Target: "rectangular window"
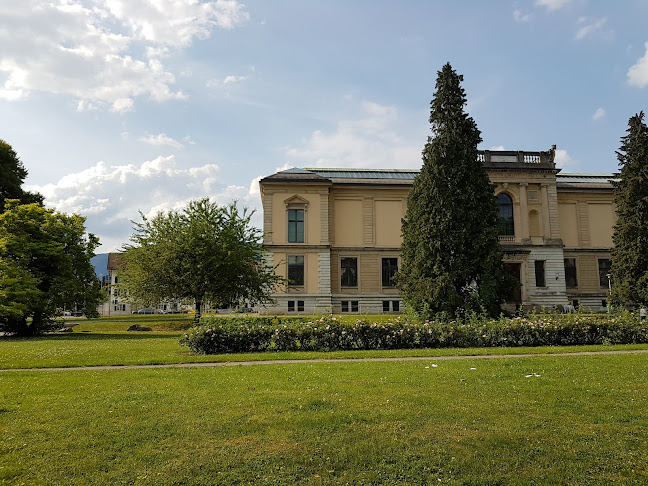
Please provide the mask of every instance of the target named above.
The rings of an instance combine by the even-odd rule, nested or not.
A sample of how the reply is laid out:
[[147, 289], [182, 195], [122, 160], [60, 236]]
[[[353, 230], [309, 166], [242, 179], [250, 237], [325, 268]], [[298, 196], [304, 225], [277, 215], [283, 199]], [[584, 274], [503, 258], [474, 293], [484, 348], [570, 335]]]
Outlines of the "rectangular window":
[[601, 289], [608, 289], [610, 285], [609, 279], [608, 275], [610, 274], [611, 266], [611, 259], [598, 259], [599, 284]]
[[288, 241], [291, 243], [304, 243], [304, 209], [288, 209]]
[[577, 275], [576, 266], [576, 258], [564, 258], [565, 279], [567, 288], [574, 288], [578, 287]]
[[394, 277], [398, 269], [398, 258], [382, 258], [382, 287], [392, 287], [395, 285], [394, 281]]
[[304, 286], [304, 255], [288, 255], [288, 277], [289, 285], [294, 286]]
[[351, 312], [359, 312], [359, 301], [351, 301]]
[[297, 301], [297, 309], [299, 312], [303, 312], [304, 310], [304, 301]]
[[389, 312], [390, 310], [390, 301], [382, 301], [382, 304], [383, 312]]
[[341, 301], [341, 312], [348, 312], [349, 310], [349, 301]]
[[400, 310], [400, 302], [398, 301], [392, 301], [392, 310], [395, 312], [399, 312]]
[[342, 257], [341, 260], [341, 287], [357, 287], [358, 283], [357, 270], [357, 257]]
[[545, 260], [535, 260], [535, 275], [536, 287], [546, 287], [545, 270]]
[[295, 301], [288, 301], [288, 312], [294, 312], [295, 310]]

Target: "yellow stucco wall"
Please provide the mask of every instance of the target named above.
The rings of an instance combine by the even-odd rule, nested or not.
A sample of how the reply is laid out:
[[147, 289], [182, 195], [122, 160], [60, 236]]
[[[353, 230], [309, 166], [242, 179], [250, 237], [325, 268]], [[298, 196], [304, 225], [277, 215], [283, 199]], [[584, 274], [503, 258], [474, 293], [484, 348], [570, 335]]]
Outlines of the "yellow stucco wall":
[[578, 227], [577, 208], [576, 203], [560, 203], [559, 206], [560, 232], [565, 247], [579, 247]]
[[305, 228], [304, 243], [317, 244], [320, 242], [321, 223], [320, 208], [320, 195], [316, 193], [301, 192], [297, 193], [291, 192], [275, 192], [272, 196], [272, 206], [273, 210], [272, 221], [272, 242], [278, 244], [283, 244], [288, 242], [288, 218], [286, 201], [295, 196], [308, 201], [305, 211], [304, 220]]
[[404, 215], [403, 209], [404, 205], [402, 200], [375, 200], [375, 228], [376, 246], [381, 247], [399, 247], [402, 241], [401, 234], [401, 220]]
[[363, 246], [363, 203], [362, 199], [335, 199], [333, 204], [335, 217], [334, 220], [334, 244], [337, 246]]
[[589, 203], [588, 208], [589, 224], [590, 228], [591, 246], [596, 247], [613, 247], [612, 237], [615, 218], [615, 212], [613, 204], [599, 203]]

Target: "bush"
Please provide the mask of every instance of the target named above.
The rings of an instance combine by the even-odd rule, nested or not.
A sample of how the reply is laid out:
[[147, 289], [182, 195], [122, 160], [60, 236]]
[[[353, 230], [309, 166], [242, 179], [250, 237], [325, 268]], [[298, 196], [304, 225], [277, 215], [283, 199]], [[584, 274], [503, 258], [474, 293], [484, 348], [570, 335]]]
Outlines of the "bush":
[[266, 351], [312, 351], [473, 347], [498, 347], [604, 344], [648, 343], [648, 326], [627, 311], [612, 315], [590, 315], [574, 314], [562, 315], [544, 314], [512, 318], [489, 319], [473, 314], [461, 320], [447, 322], [439, 321], [416, 322], [409, 318], [396, 317], [385, 322], [375, 322], [360, 318], [353, 322], [327, 316], [307, 321], [297, 318], [255, 317], [207, 318], [184, 334], [180, 342], [196, 353], [209, 354]]

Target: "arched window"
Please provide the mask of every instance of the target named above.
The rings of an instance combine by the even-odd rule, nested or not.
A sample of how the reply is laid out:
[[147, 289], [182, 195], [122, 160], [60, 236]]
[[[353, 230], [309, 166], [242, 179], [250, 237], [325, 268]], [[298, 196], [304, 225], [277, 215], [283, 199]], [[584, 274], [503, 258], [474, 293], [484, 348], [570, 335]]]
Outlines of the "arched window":
[[513, 202], [510, 196], [504, 193], [500, 193], [497, 197], [499, 234], [501, 236], [514, 236]]

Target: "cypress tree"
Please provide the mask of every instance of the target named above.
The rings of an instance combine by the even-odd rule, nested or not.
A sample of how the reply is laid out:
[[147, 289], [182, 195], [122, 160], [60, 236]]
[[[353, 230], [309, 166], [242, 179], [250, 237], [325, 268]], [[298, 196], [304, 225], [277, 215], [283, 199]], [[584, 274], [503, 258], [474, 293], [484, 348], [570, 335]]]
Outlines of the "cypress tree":
[[648, 128], [644, 122], [644, 113], [640, 112], [629, 119], [627, 134], [621, 138], [621, 146], [617, 154], [620, 169], [619, 180], [614, 183], [616, 194], [615, 200], [618, 219], [615, 225], [613, 239], [615, 245], [612, 255], [612, 286], [611, 301], [619, 304], [628, 302], [644, 304], [648, 303]]
[[497, 208], [493, 187], [483, 166], [478, 160], [478, 145], [482, 140], [475, 122], [463, 109], [466, 102], [465, 92], [460, 84], [464, 77], [457, 74], [448, 63], [439, 71], [429, 119], [432, 133], [423, 150], [423, 166], [409, 194], [406, 215], [402, 222], [402, 267], [397, 278], [399, 288], [406, 304], [422, 317], [427, 318], [443, 315], [453, 317], [470, 310], [479, 311], [484, 310], [492, 315], [500, 313], [501, 296], [506, 295], [509, 280], [504, 271], [497, 227]]

